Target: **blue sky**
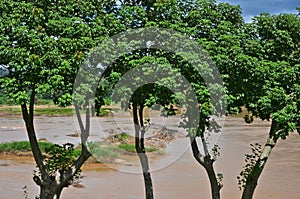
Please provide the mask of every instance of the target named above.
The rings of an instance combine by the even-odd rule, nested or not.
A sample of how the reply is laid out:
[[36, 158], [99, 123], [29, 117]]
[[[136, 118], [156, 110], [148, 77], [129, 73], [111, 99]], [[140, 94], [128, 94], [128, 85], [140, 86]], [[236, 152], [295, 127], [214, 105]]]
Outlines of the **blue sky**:
[[263, 12], [266, 12], [271, 14], [288, 13], [298, 13], [298, 12], [295, 7], [300, 7], [300, 0], [218, 0], [218, 2], [227, 2], [233, 5], [240, 5], [242, 9], [244, 19], [247, 22], [251, 21], [251, 18]]

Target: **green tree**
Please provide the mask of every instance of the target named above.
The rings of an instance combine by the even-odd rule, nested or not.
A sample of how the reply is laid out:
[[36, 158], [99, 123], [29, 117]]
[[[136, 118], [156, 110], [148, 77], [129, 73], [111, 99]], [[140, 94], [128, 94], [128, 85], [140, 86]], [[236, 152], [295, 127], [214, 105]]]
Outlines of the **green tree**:
[[[238, 84], [239, 70], [233, 60], [238, 54], [242, 54], [241, 36], [240, 33], [244, 23], [241, 13], [241, 8], [238, 6], [234, 6], [227, 3], [216, 3], [216, 1], [196, 1], [195, 6], [193, 3], [183, 4], [184, 10], [187, 13], [181, 16], [182, 20], [187, 24], [185, 30], [194, 38], [209, 52], [210, 56], [214, 61], [221, 74], [226, 89], [227, 113], [237, 113], [240, 111], [238, 107], [244, 102], [240, 100], [240, 93], [236, 86]], [[222, 187], [222, 174], [214, 172], [214, 164], [219, 154], [217, 145], [211, 151], [207, 150], [208, 146], [205, 139], [204, 135], [210, 130], [217, 132], [220, 130], [217, 123], [214, 125], [211, 120], [210, 116], [214, 111], [218, 112], [218, 110], [213, 110], [212, 103], [209, 99], [209, 96], [215, 96], [207, 90], [204, 85], [198, 82], [196, 88], [196, 92], [200, 108], [200, 119], [197, 132], [192, 132], [191, 141], [191, 146], [194, 157], [200, 165], [204, 167], [208, 175], [210, 181], [212, 196], [215, 199], [220, 198], [220, 191]], [[204, 155], [200, 154], [199, 145], [202, 144], [205, 151]], [[198, 144], [197, 137], [200, 137]], [[222, 115], [222, 111], [218, 113]]]
[[299, 123], [300, 103], [299, 99], [300, 95], [299, 85], [300, 65], [299, 59], [300, 25], [300, 20], [299, 15], [293, 14], [287, 14], [271, 15], [264, 13], [255, 17], [253, 21], [247, 28], [248, 38], [245, 43], [244, 50], [245, 56], [251, 59], [247, 60], [254, 65], [246, 64], [244, 68], [244, 75], [246, 81], [242, 82], [243, 88], [245, 95], [246, 106], [253, 116], [259, 117], [263, 120], [271, 120], [271, 125], [266, 143], [262, 148], [253, 145], [253, 156], [246, 156], [247, 160], [252, 160], [241, 173], [240, 182], [243, 188], [242, 199], [251, 199], [258, 182], [258, 180], [266, 164], [272, 150], [279, 139], [286, 139], [289, 134], [298, 131], [300, 134]]
[[[89, 119], [86, 120], [86, 124], [84, 127], [77, 105], [76, 110], [82, 134], [81, 154], [75, 159], [70, 158], [70, 163], [63, 169], [56, 168], [58, 172], [54, 172], [49, 160], [46, 161], [39, 147], [37, 140], [37, 135], [34, 126], [34, 105], [36, 96], [46, 94], [52, 98], [57, 105], [64, 106], [68, 105], [72, 103], [72, 91], [74, 79], [80, 65], [88, 52], [89, 49], [96, 45], [106, 37], [119, 31], [122, 26], [114, 16], [109, 13], [112, 1], [105, 1], [101, 3], [97, 1], [70, 1], [66, 2], [62, 1], [47, 0], [39, 1], [17, 1], [5, 0], [0, 2], [0, 11], [1, 15], [0, 24], [0, 65], [4, 67], [9, 71], [8, 75], [1, 79], [1, 86], [4, 87], [10, 99], [15, 103], [20, 105], [22, 109], [22, 113], [32, 150], [40, 175], [35, 175], [33, 179], [40, 188], [40, 198], [59, 198], [62, 190], [70, 185], [70, 183], [78, 173], [82, 164], [91, 156], [86, 147], [86, 140], [89, 130]], [[89, 115], [89, 109], [85, 112]]]
[[[193, 38], [197, 41], [213, 55], [220, 70], [224, 73], [223, 77], [227, 77], [226, 85], [228, 88], [228, 101], [233, 104], [228, 112], [238, 112], [236, 103], [240, 96], [235, 93], [232, 79], [228, 75], [233, 72], [231, 68], [235, 65], [229, 60], [237, 54], [241, 54], [242, 48], [239, 41], [240, 37], [235, 36], [244, 23], [241, 14], [241, 9], [237, 6], [232, 6], [226, 3], [217, 4], [215, 0], [207, 1], [198, 1], [150, 1], [146, 2], [140, 1], [121, 1], [121, 5], [117, 8], [117, 14], [122, 22], [129, 28], [152, 27], [161, 27], [176, 30], [183, 34]], [[167, 59], [168, 64], [177, 69], [192, 84], [197, 96], [199, 104], [199, 115], [202, 119], [197, 125], [197, 132], [190, 128], [190, 124], [184, 123], [181, 125], [187, 128], [190, 133], [191, 143], [195, 159], [206, 169], [211, 183], [213, 198], [220, 198], [220, 190], [222, 186], [217, 174], [215, 172], [213, 167], [216, 157], [210, 151], [206, 150], [205, 155], [200, 154], [196, 137], [201, 138], [201, 144], [208, 148], [204, 136], [207, 131], [212, 129], [210, 114], [217, 112], [221, 110], [215, 110], [210, 99], [213, 95], [201, 77], [189, 63], [181, 57], [173, 53], [151, 49], [140, 51], [130, 52], [113, 64], [109, 73], [116, 73], [122, 76], [127, 71], [141, 64], [146, 63], [145, 59], [138, 62], [135, 60], [148, 55]], [[144, 93], [147, 88], [149, 93], [154, 94], [144, 96], [138, 90], [134, 96], [136, 97], [131, 98], [136, 104], [134, 107], [142, 112], [144, 105], [149, 98], [152, 100], [170, 99], [166, 96], [156, 95], [151, 92], [154, 87], [143, 87]], [[139, 114], [135, 114], [135, 123], [138, 128], [142, 129], [143, 124], [137, 120]], [[183, 49], [185, 44], [181, 46], [175, 46], [179, 49]], [[139, 139], [143, 137], [143, 133], [139, 135]], [[156, 89], [163, 89], [163, 87], [156, 87]], [[194, 110], [195, 106], [189, 108]], [[131, 62], [131, 66], [127, 62]], [[189, 117], [189, 113], [185, 116]], [[139, 118], [143, 118], [141, 114]], [[217, 153], [216, 148], [213, 149]]]
[[[144, 108], [153, 106], [154, 105], [168, 106], [172, 102], [176, 103], [176, 94], [172, 92], [164, 85], [170, 85], [174, 79], [174, 75], [170, 74], [172, 70], [169, 63], [165, 58], [152, 56], [138, 56], [137, 54], [133, 54], [133, 56], [126, 55], [119, 60], [112, 68], [108, 68], [107, 71], [115, 71], [107, 73], [111, 77], [112, 75], [118, 78], [115, 86], [113, 98], [112, 98], [115, 103], [120, 103], [123, 109], [127, 110], [131, 106], [133, 114], [132, 113], [135, 131], [135, 148], [141, 164], [144, 179], [146, 199], [154, 198], [153, 190], [153, 186], [148, 159], [145, 148], [144, 139], [147, 129], [144, 123]], [[128, 62], [123, 62], [125, 57]], [[120, 67], [121, 64], [124, 67]]]

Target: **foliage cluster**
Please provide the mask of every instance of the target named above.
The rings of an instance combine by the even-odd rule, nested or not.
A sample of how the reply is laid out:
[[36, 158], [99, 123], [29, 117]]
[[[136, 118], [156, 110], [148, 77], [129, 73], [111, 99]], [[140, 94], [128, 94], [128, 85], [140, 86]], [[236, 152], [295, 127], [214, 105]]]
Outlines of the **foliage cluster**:
[[250, 174], [253, 170], [257, 162], [262, 150], [262, 146], [258, 143], [254, 143], [256, 144], [250, 144], [252, 153], [248, 154], [245, 154], [245, 163], [246, 163], [243, 167], [243, 169], [240, 173], [238, 177], [237, 175], [239, 189], [242, 191], [246, 184], [246, 182]]

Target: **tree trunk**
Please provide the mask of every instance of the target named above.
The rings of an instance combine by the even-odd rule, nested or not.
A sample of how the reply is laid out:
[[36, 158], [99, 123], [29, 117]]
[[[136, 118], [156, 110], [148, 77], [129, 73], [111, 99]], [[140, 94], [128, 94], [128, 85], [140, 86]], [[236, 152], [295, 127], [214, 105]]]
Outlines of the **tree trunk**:
[[204, 145], [204, 149], [206, 149], [205, 156], [201, 155], [200, 153], [196, 139], [196, 138], [191, 136], [190, 138], [193, 155], [194, 157], [200, 165], [202, 165], [205, 169], [209, 178], [211, 189], [212, 199], [220, 199], [220, 191], [222, 187], [219, 183], [216, 176], [213, 165], [214, 161], [211, 157], [207, 150], [207, 147], [202, 137], [202, 141]]
[[[25, 123], [28, 136], [34, 158], [41, 175], [40, 177], [36, 175], [33, 178], [34, 182], [40, 187], [40, 199], [59, 199], [63, 188], [68, 186], [70, 181], [73, 177], [73, 176], [77, 174], [83, 164], [91, 155], [88, 151], [86, 147], [86, 143], [90, 128], [89, 111], [87, 109], [86, 116], [86, 126], [84, 129], [82, 122], [81, 117], [79, 121], [82, 133], [81, 136], [82, 147], [82, 151], [79, 157], [73, 164], [69, 169], [62, 173], [59, 180], [54, 178], [49, 175], [48, 170], [44, 163], [44, 158], [38, 143], [34, 126], [34, 107], [35, 93], [35, 89], [33, 86], [31, 96], [30, 95], [29, 110], [25, 102], [21, 106], [23, 118]], [[80, 114], [77, 106], [76, 113]]]
[[47, 174], [46, 169], [44, 165], [43, 160], [44, 159], [41, 151], [39, 147], [35, 131], [34, 124], [34, 111], [35, 93], [35, 89], [33, 86], [32, 91], [29, 103], [29, 111], [26, 103], [21, 104], [21, 107], [23, 119], [25, 123], [27, 133], [33, 156], [37, 165], [37, 166], [41, 172], [42, 177], [48, 179], [49, 176]]
[[51, 185], [48, 187], [41, 187], [40, 194], [40, 199], [59, 199], [62, 191], [64, 189], [62, 188], [57, 188], [57, 186], [51, 186]]
[[208, 175], [211, 187], [211, 189], [212, 199], [220, 199], [220, 190], [221, 188], [217, 180], [215, 172], [213, 167], [213, 163], [214, 162], [210, 161], [206, 164], [205, 169]]
[[139, 117], [138, 119], [137, 104], [133, 103], [133, 117], [135, 129], [135, 146], [142, 168], [144, 181], [145, 187], [146, 199], [152, 199], [154, 198], [153, 191], [153, 187], [152, 183], [151, 174], [149, 170], [149, 167], [148, 158], [145, 151], [144, 141], [144, 137], [145, 131], [143, 123], [143, 107], [141, 104], [139, 111]]
[[270, 130], [269, 137], [261, 153], [259, 158], [255, 164], [252, 170], [248, 176], [246, 180], [246, 183], [243, 191], [242, 198], [243, 199], [252, 199], [253, 197], [254, 192], [257, 185], [258, 180], [266, 164], [271, 152], [273, 148], [276, 144], [277, 140], [275, 124], [273, 121]]

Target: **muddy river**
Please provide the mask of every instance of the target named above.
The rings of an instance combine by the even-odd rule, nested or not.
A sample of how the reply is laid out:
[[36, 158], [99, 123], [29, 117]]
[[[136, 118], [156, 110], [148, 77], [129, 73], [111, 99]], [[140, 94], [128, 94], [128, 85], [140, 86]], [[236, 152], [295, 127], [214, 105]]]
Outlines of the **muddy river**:
[[[155, 199], [210, 199], [210, 188], [206, 174], [203, 169], [193, 158], [186, 138], [178, 138], [175, 142], [169, 143], [164, 155], [150, 162], [155, 195]], [[256, 120], [250, 125], [244, 123], [242, 118], [236, 117], [227, 117], [225, 121], [223, 131], [212, 141], [221, 147], [220, 151], [221, 155], [215, 163], [215, 169], [224, 175], [223, 182], [224, 186], [221, 191], [222, 199], [239, 199], [241, 194], [238, 188], [237, 181], [237, 176], [240, 172], [244, 163], [244, 154], [250, 152], [249, 144], [257, 142], [263, 144], [266, 139], [270, 123]], [[132, 164], [98, 165], [94, 165], [84, 169], [80, 183], [85, 188], [78, 188], [71, 186], [63, 191], [61, 199], [73, 198], [134, 199], [140, 199], [144, 198], [143, 180], [138, 162]], [[281, 141], [275, 147], [260, 179], [254, 197], [256, 199], [300, 199], [300, 136], [291, 133], [287, 140]], [[28, 198], [34, 198], [38, 193], [38, 188], [32, 180], [33, 162], [25, 158], [1, 157], [0, 162], [0, 199], [24, 198], [24, 189], [28, 194]], [[77, 144], [81, 141], [77, 138], [69, 135], [78, 133], [78, 126], [74, 117], [37, 117], [35, 121], [38, 137], [59, 144], [70, 142]], [[120, 132], [133, 132], [133, 125], [128, 117], [112, 118], [92, 118], [90, 141], [100, 140], [110, 134]], [[8, 118], [0, 117], [0, 142], [27, 140], [23, 122], [20, 118]], [[154, 131], [159, 129], [163, 126], [176, 130], [178, 122], [178, 118], [169, 119], [151, 118], [153, 124], [150, 130]]]

